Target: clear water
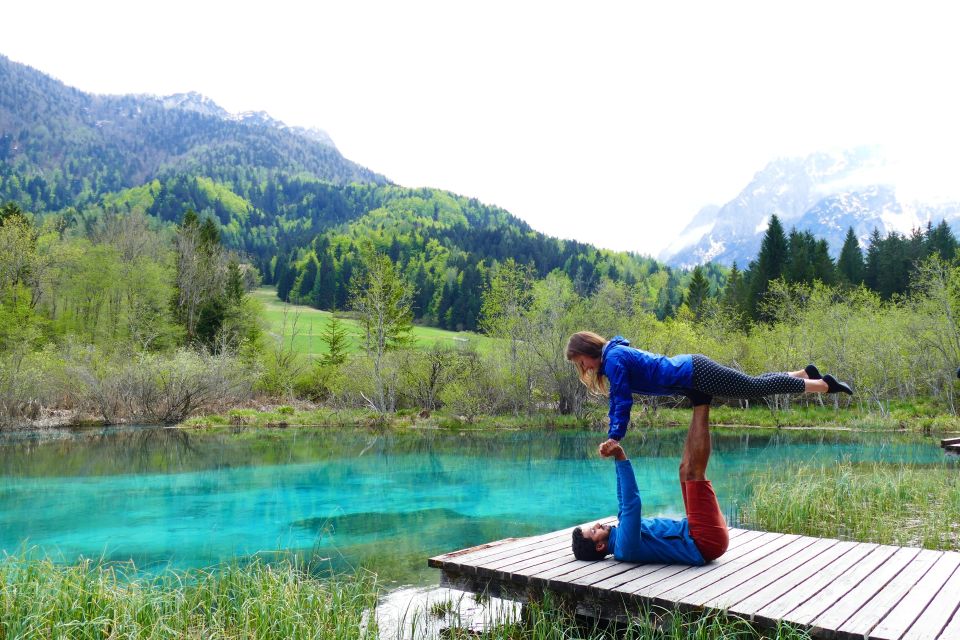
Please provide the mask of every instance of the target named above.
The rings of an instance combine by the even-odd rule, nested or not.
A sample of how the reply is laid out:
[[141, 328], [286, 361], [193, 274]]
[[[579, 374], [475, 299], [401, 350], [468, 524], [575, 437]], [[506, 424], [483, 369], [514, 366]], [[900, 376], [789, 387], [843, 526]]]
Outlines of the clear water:
[[[415, 584], [436, 582], [437, 572], [426, 567], [426, 557], [505, 537], [537, 534], [616, 512], [613, 464], [595, 456], [599, 433], [512, 432], [479, 434], [448, 432], [381, 434], [366, 431], [302, 429], [201, 432], [148, 428], [127, 428], [63, 434], [58, 439], [10, 436], [0, 442], [0, 549], [12, 553], [28, 550], [70, 562], [81, 556], [128, 562], [147, 569], [205, 567], [254, 555], [305, 554], [337, 570], [371, 567], [387, 581]], [[727, 513], [748, 496], [753, 471], [798, 461], [825, 462], [837, 459], [903, 461], [919, 465], [941, 463], [944, 457], [935, 439], [805, 432], [717, 434], [709, 474]], [[634, 463], [647, 515], [680, 515], [683, 509], [676, 476], [684, 432], [634, 430], [623, 441]]]

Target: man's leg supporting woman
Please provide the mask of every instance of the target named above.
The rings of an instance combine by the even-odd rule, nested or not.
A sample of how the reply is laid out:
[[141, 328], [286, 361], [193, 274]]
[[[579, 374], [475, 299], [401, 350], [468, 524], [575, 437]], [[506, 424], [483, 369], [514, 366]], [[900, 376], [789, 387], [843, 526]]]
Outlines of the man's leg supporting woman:
[[706, 561], [718, 558], [726, 551], [729, 541], [726, 523], [710, 481], [706, 479], [706, 471], [711, 451], [709, 427], [709, 404], [693, 406], [693, 415], [684, 448], [679, 469], [682, 492], [691, 536]]

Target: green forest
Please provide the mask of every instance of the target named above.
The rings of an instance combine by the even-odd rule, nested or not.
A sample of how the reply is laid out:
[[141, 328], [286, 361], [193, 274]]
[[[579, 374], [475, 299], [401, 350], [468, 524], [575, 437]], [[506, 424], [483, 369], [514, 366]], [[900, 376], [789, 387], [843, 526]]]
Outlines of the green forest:
[[[0, 413], [7, 423], [66, 415], [79, 419], [175, 423], [197, 413], [228, 410], [265, 398], [273, 402], [305, 401], [385, 415], [404, 410], [442, 411], [470, 420], [485, 415], [524, 416], [545, 411], [589, 420], [595, 407], [561, 355], [567, 335], [582, 328], [630, 338], [636, 346], [660, 353], [700, 352], [747, 372], [794, 369], [812, 360], [856, 385], [852, 407], [877, 415], [890, 415], [900, 403], [915, 403], [956, 414], [954, 371], [959, 358], [956, 239], [944, 221], [903, 235], [875, 233], [862, 244], [850, 229], [839, 256], [830, 256], [826, 239], [785, 227], [773, 215], [756, 259], [745, 265], [671, 268], [647, 257], [543, 235], [503, 209], [439, 189], [407, 189], [342, 157], [335, 148], [289, 130], [253, 126], [176, 108], [144, 96], [95, 96], [74, 90], [28, 67], [0, 58]], [[329, 311], [327, 326], [316, 331], [320, 356], [300, 352], [295, 304]], [[411, 328], [417, 326], [485, 334], [482, 352], [468, 338], [451, 345], [417, 343]], [[275, 288], [278, 304], [290, 304], [277, 329], [251, 291], [264, 285]], [[809, 405], [813, 400], [773, 399], [774, 407]], [[360, 333], [346, 340], [345, 320]]]

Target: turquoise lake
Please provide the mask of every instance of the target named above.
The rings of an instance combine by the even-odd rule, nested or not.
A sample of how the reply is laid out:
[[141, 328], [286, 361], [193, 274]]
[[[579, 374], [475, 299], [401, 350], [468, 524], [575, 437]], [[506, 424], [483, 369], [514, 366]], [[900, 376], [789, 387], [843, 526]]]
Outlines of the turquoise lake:
[[[296, 551], [338, 571], [366, 567], [376, 570], [385, 582], [430, 585], [439, 575], [425, 565], [429, 556], [497, 539], [546, 532], [617, 512], [613, 463], [595, 456], [601, 433], [512, 432], [484, 433], [434, 431], [403, 434], [381, 434], [359, 430], [292, 429], [206, 432], [151, 428], [87, 430], [50, 436], [8, 435], [0, 439], [0, 548], [9, 553], [35, 552], [70, 563], [80, 556], [132, 562], [142, 569], [205, 567], [258, 554], [268, 558]], [[751, 475], [761, 469], [803, 462], [826, 463], [843, 458], [859, 461], [901, 461], [919, 465], [944, 463], [937, 439], [837, 432], [716, 432], [709, 472], [726, 513], [734, 516], [737, 504], [749, 496]], [[632, 429], [623, 443], [636, 471], [647, 515], [682, 515], [677, 473], [684, 432]]]

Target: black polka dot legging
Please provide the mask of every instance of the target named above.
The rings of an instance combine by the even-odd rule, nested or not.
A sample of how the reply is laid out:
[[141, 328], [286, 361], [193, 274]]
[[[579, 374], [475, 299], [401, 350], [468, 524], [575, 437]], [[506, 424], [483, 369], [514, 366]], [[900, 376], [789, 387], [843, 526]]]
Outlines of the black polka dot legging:
[[798, 394], [806, 392], [804, 379], [791, 376], [786, 373], [766, 373], [759, 376], [750, 376], [731, 368], [719, 364], [705, 356], [697, 354], [692, 356], [693, 362], [693, 390], [687, 394], [695, 404], [709, 404], [711, 395], [733, 398], [755, 398], [775, 394]]

